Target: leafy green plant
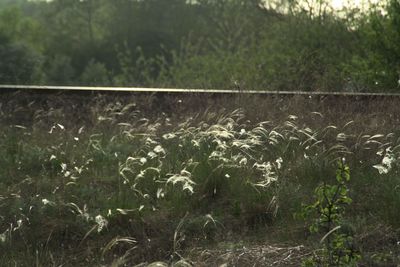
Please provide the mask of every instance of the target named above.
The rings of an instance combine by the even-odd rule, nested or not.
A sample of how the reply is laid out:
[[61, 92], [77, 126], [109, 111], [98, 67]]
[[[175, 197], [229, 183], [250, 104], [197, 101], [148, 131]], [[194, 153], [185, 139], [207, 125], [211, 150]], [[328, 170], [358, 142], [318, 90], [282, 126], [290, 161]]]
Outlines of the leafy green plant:
[[304, 206], [301, 212], [302, 218], [312, 218], [312, 222], [309, 229], [311, 233], [318, 233], [323, 235], [320, 241], [324, 248], [315, 251], [313, 256], [303, 261], [302, 266], [355, 266], [360, 257], [357, 251], [354, 247], [354, 241], [351, 234], [343, 230], [345, 209], [352, 201], [348, 194], [349, 191], [346, 183], [350, 181], [350, 170], [343, 160], [338, 163], [338, 167], [336, 171], [336, 179], [337, 183], [334, 185], [329, 185], [325, 183], [318, 186], [315, 190], [315, 200], [312, 204]]

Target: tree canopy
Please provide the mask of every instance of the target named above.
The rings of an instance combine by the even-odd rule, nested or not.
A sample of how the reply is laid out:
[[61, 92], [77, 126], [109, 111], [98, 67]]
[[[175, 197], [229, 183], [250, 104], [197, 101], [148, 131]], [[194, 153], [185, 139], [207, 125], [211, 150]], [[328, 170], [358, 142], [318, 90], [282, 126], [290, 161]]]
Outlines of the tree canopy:
[[71, 0], [36, 1], [19, 0], [0, 0], [0, 83], [19, 84], [86, 85], [129, 86], [231, 89], [238, 85], [244, 89], [259, 90], [353, 91], [397, 91], [400, 86], [400, 0], [385, 0], [363, 12], [354, 7], [346, 7], [339, 11], [332, 8], [329, 1], [319, 0], [298, 1], [292, 0], [263, 1], [258, 0]]

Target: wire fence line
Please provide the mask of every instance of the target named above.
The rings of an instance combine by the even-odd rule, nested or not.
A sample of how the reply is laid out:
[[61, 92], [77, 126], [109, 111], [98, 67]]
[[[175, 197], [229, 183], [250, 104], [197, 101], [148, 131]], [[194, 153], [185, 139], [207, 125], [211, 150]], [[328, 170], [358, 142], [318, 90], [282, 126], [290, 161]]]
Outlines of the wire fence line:
[[202, 94], [225, 95], [241, 95], [290, 96], [304, 96], [308, 97], [317, 96], [323, 97], [328, 96], [366, 97], [400, 97], [400, 93], [375, 93], [353, 92], [331, 92], [309, 91], [274, 91], [262, 90], [264, 91], [256, 90], [233, 90], [211, 89], [194, 89], [172, 88], [155, 88], [133, 87], [104, 87], [82, 86], [56, 86], [34, 85], [0, 85], [0, 94], [18, 91], [49, 93], [65, 92], [63, 93], [73, 92], [114, 93], [144, 93], [179, 94]]

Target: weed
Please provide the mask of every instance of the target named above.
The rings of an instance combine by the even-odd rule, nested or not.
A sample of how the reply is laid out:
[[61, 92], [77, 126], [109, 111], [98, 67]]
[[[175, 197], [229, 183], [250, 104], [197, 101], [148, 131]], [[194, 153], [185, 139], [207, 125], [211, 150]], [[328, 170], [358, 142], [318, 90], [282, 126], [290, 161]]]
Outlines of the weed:
[[354, 241], [353, 237], [350, 233], [342, 231], [343, 227], [345, 207], [353, 201], [348, 195], [348, 189], [346, 185], [350, 180], [350, 168], [342, 161], [338, 163], [336, 178], [337, 184], [333, 185], [323, 184], [319, 186], [315, 189], [315, 202], [310, 205], [304, 206], [300, 216], [307, 218], [317, 215], [310, 227], [310, 232], [315, 233], [323, 234], [320, 243], [324, 245], [322, 250], [316, 250], [314, 256], [303, 261], [302, 266], [355, 266], [360, 259], [360, 255], [354, 247]]

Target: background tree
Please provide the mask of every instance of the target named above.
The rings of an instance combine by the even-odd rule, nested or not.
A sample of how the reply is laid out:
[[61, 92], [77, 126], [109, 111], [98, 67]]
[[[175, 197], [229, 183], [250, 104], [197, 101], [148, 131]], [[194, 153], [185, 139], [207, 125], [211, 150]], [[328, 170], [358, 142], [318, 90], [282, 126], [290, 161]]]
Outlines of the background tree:
[[[0, 32], [4, 37], [2, 43], [5, 56], [2, 65], [17, 72], [19, 65], [24, 76], [12, 74], [19, 79], [6, 79], [14, 83], [24, 82], [29, 83], [70, 85], [81, 84], [128, 86], [146, 86], [196, 88], [217, 88], [228, 89], [237, 88], [259, 90], [377, 91], [396, 91], [399, 87], [400, 32], [400, 3], [395, 0], [382, 1], [365, 11], [349, 6], [339, 10], [332, 9], [329, 0], [309, 0], [305, 1], [285, 0], [199, 0], [195, 1], [179, 0], [164, 1], [160, 0], [88, 0], [18, 1], [0, 0]], [[22, 70], [31, 69], [29, 73]]]

